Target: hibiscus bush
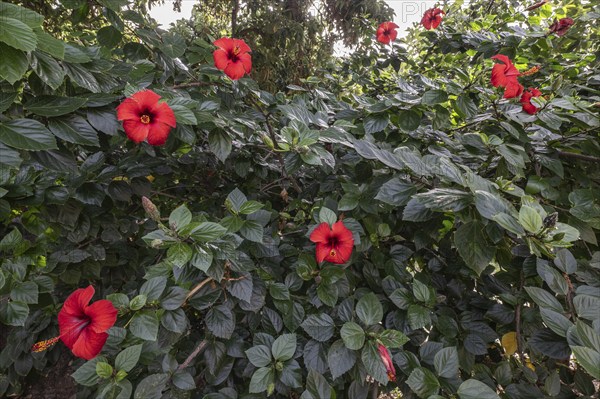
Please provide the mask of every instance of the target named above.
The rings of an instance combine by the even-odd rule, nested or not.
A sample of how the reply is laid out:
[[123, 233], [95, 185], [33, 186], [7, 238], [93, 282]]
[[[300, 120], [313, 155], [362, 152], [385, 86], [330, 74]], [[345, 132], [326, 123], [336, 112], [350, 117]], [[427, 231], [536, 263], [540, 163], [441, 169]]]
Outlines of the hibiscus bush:
[[253, 81], [252, 58], [261, 56], [261, 48], [250, 48], [242, 37], [187, 36], [160, 28], [128, 0], [55, 1], [44, 13], [27, 2], [0, 2], [0, 392], [4, 397], [44, 397], [65, 386], [70, 394], [56, 397], [249, 399], [254, 398], [426, 398], [495, 399], [594, 397], [600, 378], [600, 57], [599, 5], [586, 1], [528, 4], [506, 0], [444, 3], [423, 12], [423, 19], [402, 36], [393, 21], [383, 21], [362, 39], [359, 50], [274, 94]]

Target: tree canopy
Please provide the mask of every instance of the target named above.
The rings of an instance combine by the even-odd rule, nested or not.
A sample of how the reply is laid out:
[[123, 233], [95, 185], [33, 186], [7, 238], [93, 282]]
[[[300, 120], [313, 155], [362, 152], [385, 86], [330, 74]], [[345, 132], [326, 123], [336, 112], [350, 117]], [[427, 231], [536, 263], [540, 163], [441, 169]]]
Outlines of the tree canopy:
[[[398, 38], [382, 1], [322, 1], [315, 12], [306, 1], [201, 1], [191, 20], [164, 31], [146, 13], [154, 2], [121, 0], [57, 0], [52, 2], [0, 1], [0, 396], [15, 397], [181, 398], [231, 399], [276, 398], [424, 398], [497, 399], [594, 397], [599, 390], [600, 360], [600, 6], [590, 1], [569, 0], [526, 4], [509, 0], [443, 3]], [[349, 57], [335, 57], [331, 45], [339, 39], [355, 47]]]

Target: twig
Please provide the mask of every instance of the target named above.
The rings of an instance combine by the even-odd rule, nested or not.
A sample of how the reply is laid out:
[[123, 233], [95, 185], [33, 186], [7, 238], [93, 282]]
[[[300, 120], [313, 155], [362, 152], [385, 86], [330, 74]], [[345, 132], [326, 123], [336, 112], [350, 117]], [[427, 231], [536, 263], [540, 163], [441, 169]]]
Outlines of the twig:
[[[522, 304], [518, 302], [515, 312], [515, 335], [517, 346], [517, 351], [519, 355], [520, 360], [523, 361], [524, 357], [523, 358], [523, 353], [521, 339], [521, 308]], [[519, 292], [521, 292], [523, 288], [524, 282], [524, 274], [522, 270], [520, 273]]]
[[573, 320], [577, 319], [576, 318], [576, 314], [573, 301], [574, 289], [573, 285], [568, 275], [569, 274], [563, 273], [563, 275], [567, 284], [568, 288], [567, 295], [566, 293], [566, 298], [570, 313], [571, 313]]
[[182, 305], [186, 303], [190, 299], [205, 285], [211, 281], [213, 281], [212, 277], [207, 277], [207, 278], [203, 280], [194, 287], [186, 296], [184, 300]]
[[371, 393], [371, 398], [374, 399], [378, 399], [379, 394], [378, 391], [378, 385], [376, 381], [375, 383], [374, 381], [373, 386]]
[[[268, 132], [274, 147], [277, 147], [277, 139], [273, 129], [269, 121], [270, 113], [265, 112], [257, 101], [253, 97], [248, 97], [253, 104], [264, 117]], [[302, 189], [299, 185], [295, 178], [287, 173], [285, 166], [285, 162], [282, 155], [278, 152], [274, 152], [279, 162], [283, 176], [288, 179], [294, 188], [298, 193], [302, 193]]]
[[565, 158], [570, 158], [577, 159], [590, 162], [600, 163], [600, 157], [598, 157], [587, 155], [575, 153], [559, 151], [557, 151], [558, 155]]
[[188, 82], [190, 83], [185, 83], [171, 86], [171, 89], [177, 89], [182, 88], [193, 87], [208, 86], [219, 85], [219, 82]]
[[194, 350], [178, 368], [178, 370], [182, 370], [188, 367], [191, 363], [206, 347], [208, 343], [206, 340], [202, 340], [197, 346]]

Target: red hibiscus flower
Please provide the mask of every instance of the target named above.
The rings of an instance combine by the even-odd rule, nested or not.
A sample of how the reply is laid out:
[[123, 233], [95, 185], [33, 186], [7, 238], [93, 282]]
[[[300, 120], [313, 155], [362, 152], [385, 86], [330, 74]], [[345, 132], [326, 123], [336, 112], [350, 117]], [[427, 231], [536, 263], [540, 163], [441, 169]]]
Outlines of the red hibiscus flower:
[[523, 110], [524, 111], [531, 115], [535, 114], [539, 110], [531, 102], [531, 97], [538, 97], [542, 95], [542, 93], [539, 89], [530, 88], [523, 92], [520, 100]]
[[574, 23], [574, 19], [568, 17], [566, 18], [562, 18], [558, 21], [554, 20], [553, 24], [549, 27], [549, 33], [554, 33], [559, 36], [563, 36], [569, 29]]
[[246, 74], [250, 73], [252, 68], [252, 62], [250, 53], [251, 49], [243, 40], [224, 37], [223, 38], [216, 40], [213, 44], [219, 48], [213, 52], [213, 55], [215, 67], [225, 72], [225, 74], [233, 80], [238, 80]]
[[508, 57], [501, 54], [491, 57], [492, 59], [500, 61], [502, 63], [495, 64], [492, 69], [491, 84], [495, 87], [505, 87], [504, 98], [513, 98], [519, 96], [523, 91], [523, 86], [518, 81], [519, 72]]
[[396, 372], [389, 351], [383, 344], [379, 344], [378, 348], [381, 359], [383, 363], [386, 368], [387, 374], [390, 381], [396, 381]]
[[345, 263], [349, 260], [353, 250], [354, 242], [352, 232], [346, 227], [342, 221], [338, 221], [330, 228], [329, 224], [324, 222], [319, 225], [310, 235], [310, 240], [316, 244], [316, 258], [319, 263], [326, 261], [336, 264], [341, 264]]
[[123, 121], [123, 127], [129, 139], [137, 143], [147, 140], [148, 143], [155, 146], [163, 145], [166, 141], [171, 129], [176, 126], [176, 119], [173, 110], [164, 102], [159, 103], [160, 96], [151, 90], [142, 90], [125, 99], [117, 108], [117, 114], [118, 120]]
[[426, 11], [425, 12], [422, 18], [421, 23], [427, 30], [436, 29], [440, 24], [442, 20], [442, 16], [446, 14], [444, 11], [438, 8], [433, 8]]
[[58, 320], [60, 335], [52, 339], [36, 343], [32, 348], [33, 353], [45, 350], [60, 339], [66, 346], [70, 348], [75, 356], [88, 360], [92, 359], [98, 355], [108, 338], [107, 330], [115, 324], [117, 316], [117, 310], [109, 300], [100, 300], [88, 305], [95, 292], [91, 285], [86, 288], [77, 289], [66, 299], [61, 310], [58, 315]]
[[388, 21], [382, 23], [378, 28], [376, 33], [377, 41], [384, 44], [388, 44], [396, 39], [397, 35], [396, 29], [400, 26], [392, 22]]

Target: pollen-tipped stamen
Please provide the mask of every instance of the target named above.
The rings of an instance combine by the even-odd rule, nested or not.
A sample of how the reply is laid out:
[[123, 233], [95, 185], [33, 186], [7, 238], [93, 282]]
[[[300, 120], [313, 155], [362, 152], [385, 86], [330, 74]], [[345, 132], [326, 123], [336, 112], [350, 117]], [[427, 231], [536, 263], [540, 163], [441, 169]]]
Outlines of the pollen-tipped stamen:
[[331, 249], [329, 254], [331, 257], [335, 257], [337, 253], [335, 249]]
[[36, 343], [32, 346], [31, 351], [36, 353], [45, 351], [46, 350], [53, 346], [60, 339], [60, 335], [56, 337], [42, 341]]
[[151, 121], [151, 119], [149, 115], [143, 114], [140, 118], [141, 123], [145, 124], [149, 124]]
[[529, 76], [534, 74], [538, 72], [541, 68], [540, 66], [535, 66], [526, 71], [521, 73], [521, 76]]

